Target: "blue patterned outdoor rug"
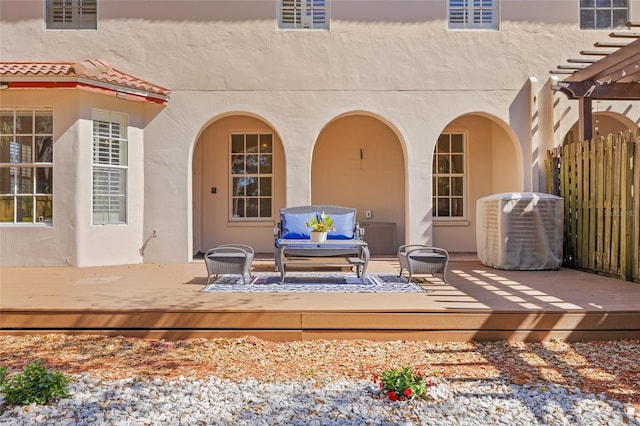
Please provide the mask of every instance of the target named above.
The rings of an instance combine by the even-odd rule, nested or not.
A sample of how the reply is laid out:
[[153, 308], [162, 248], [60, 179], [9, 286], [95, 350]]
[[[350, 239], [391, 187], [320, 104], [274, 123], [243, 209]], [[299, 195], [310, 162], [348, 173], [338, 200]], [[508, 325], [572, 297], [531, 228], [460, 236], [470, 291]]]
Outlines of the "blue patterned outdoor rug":
[[355, 293], [372, 293], [383, 292], [388, 293], [427, 292], [416, 284], [408, 283], [405, 278], [399, 277], [395, 274], [366, 274], [365, 285], [353, 272], [349, 273], [332, 272], [328, 273], [306, 272], [291, 272], [286, 276], [284, 284], [280, 284], [280, 275], [276, 273], [258, 273], [247, 285], [243, 284], [241, 275], [222, 275], [212, 283], [203, 288], [201, 292], [230, 292], [235, 293], [252, 292], [332, 292]]

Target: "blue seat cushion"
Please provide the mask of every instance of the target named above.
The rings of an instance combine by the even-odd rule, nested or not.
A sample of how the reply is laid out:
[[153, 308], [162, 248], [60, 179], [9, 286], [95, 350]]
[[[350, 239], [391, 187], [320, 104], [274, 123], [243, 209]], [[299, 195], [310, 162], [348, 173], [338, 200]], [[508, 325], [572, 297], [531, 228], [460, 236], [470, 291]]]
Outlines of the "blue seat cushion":
[[354, 238], [355, 212], [352, 212], [344, 214], [330, 215], [334, 221], [333, 226], [335, 227], [335, 231], [331, 230], [327, 235], [327, 239], [338, 240], [346, 240]]
[[287, 213], [281, 213], [281, 220], [283, 228], [282, 231], [282, 239], [310, 239], [310, 229], [304, 224], [309, 221], [313, 215], [318, 213], [303, 213], [299, 214]]

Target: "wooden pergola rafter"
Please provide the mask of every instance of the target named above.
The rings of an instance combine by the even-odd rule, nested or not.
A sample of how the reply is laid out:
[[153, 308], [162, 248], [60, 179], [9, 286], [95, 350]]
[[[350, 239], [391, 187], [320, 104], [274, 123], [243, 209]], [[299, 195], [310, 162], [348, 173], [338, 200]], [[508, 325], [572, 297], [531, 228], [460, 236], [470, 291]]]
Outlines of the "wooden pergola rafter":
[[576, 99], [580, 101], [581, 140], [592, 138], [592, 99], [601, 100], [619, 100], [623, 101], [640, 100], [640, 32], [632, 30], [640, 27], [640, 23], [627, 23], [628, 30], [611, 32], [609, 36], [618, 40], [614, 42], [598, 42], [593, 45], [606, 50], [586, 51], [579, 52], [584, 56], [600, 56], [599, 59], [590, 58], [570, 59], [566, 61], [571, 65], [559, 65], [556, 70], [552, 70], [551, 74], [560, 74], [568, 76], [553, 86], [553, 89], [562, 92], [571, 99]]

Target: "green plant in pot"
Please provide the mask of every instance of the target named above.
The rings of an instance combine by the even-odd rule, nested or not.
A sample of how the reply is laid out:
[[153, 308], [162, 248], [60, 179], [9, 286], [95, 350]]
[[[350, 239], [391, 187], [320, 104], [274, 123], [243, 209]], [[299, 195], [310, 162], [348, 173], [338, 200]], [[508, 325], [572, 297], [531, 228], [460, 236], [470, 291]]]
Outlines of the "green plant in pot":
[[326, 241], [327, 234], [331, 230], [335, 230], [333, 224], [334, 222], [330, 215], [323, 212], [320, 214], [312, 214], [310, 220], [304, 224], [309, 228], [311, 228], [310, 237], [311, 241], [321, 243]]

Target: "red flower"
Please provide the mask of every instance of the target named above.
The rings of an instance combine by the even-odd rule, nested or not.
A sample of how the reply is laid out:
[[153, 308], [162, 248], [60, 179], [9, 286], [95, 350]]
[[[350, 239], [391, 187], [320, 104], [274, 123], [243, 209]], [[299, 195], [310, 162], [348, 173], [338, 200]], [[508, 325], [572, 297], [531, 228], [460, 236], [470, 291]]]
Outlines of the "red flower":
[[411, 388], [406, 388], [404, 392], [404, 395], [407, 397], [411, 397], [412, 393], [413, 393]]
[[379, 383], [380, 389], [383, 389], [385, 386], [383, 382], [381, 382]]
[[428, 386], [432, 386], [433, 385], [431, 380], [428, 381]]
[[379, 378], [378, 374], [374, 374], [373, 378], [373, 382], [376, 383], [377, 383]]
[[388, 393], [388, 398], [392, 401], [396, 401], [398, 400], [398, 396], [395, 392], [391, 391], [389, 392]]

